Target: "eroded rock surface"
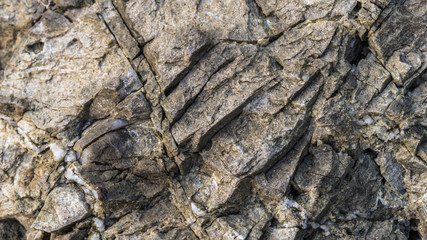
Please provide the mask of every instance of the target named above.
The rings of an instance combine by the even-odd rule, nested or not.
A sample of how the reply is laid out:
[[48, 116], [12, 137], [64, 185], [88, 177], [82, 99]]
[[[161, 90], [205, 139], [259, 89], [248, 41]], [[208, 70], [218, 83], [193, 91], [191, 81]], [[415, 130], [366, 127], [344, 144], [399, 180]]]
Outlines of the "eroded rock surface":
[[51, 232], [59, 230], [83, 219], [89, 214], [88, 206], [85, 200], [83, 192], [76, 188], [71, 186], [66, 186], [64, 187], [58, 187], [53, 189], [49, 194], [45, 201], [44, 205], [32, 226], [33, 228], [42, 230], [47, 232]]
[[202, 0], [28, 0], [24, 1], [4, 0], [0, 2], [0, 239], [249, 239], [427, 239], [427, 13], [427, 1], [357, 0], [338, 1]]

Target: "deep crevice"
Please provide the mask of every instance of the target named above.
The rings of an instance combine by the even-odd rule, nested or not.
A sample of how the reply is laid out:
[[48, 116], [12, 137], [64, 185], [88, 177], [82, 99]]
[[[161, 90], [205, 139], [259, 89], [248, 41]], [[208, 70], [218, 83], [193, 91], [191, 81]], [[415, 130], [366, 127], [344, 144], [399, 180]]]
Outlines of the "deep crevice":
[[411, 85], [406, 86], [408, 92], [411, 92], [418, 88], [419, 86], [425, 82], [427, 82], [427, 69], [426, 69], [415, 79], [409, 84]]
[[408, 234], [408, 239], [411, 240], [422, 240], [421, 235], [418, 230], [419, 220], [415, 219], [411, 219], [410, 222], [410, 228], [411, 228]]
[[[127, 29], [132, 38], [139, 44], [137, 45], [141, 45], [142, 44], [138, 41], [138, 37], [134, 35], [137, 34], [134, 30], [130, 27], [128, 22], [126, 18], [124, 18], [122, 14], [115, 2], [116, 1], [112, 1], [112, 5], [117, 13], [118, 15], [121, 19], [124, 25]], [[125, 3], [129, 0], [123, 0], [124, 4]], [[142, 48], [141, 49], [142, 51]]]
[[358, 12], [359, 12], [362, 7], [362, 6], [361, 2], [357, 2], [357, 3], [353, 9], [352, 10], [350, 14], [350, 16], [356, 17]]
[[191, 64], [176, 76], [174, 80], [166, 87], [164, 91], [165, 97], [168, 97], [178, 85], [192, 70], [203, 57], [207, 55], [207, 54], [215, 45], [208, 43], [202, 47], [194, 53], [192, 57], [190, 59]]
[[363, 40], [358, 36], [356, 36], [350, 44], [352, 45], [349, 47], [345, 57], [348, 62], [353, 65], [357, 66], [360, 61], [361, 60], [366, 58], [369, 52], [369, 45], [367, 40]]

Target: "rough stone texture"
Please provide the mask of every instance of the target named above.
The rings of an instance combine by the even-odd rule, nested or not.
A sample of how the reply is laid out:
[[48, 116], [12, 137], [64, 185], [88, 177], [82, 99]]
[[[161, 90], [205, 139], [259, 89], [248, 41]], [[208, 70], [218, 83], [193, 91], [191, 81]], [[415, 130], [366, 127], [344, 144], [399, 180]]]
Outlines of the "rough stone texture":
[[303, 1], [243, 0], [1, 0], [0, 5], [0, 239], [92, 239], [404, 239], [427, 239], [427, 69], [427, 2], [423, 0], [400, 1], [388, 0]]
[[85, 201], [83, 192], [74, 187], [67, 186], [65, 187], [58, 187], [53, 189], [50, 193], [45, 201], [44, 205], [37, 217], [32, 226], [33, 228], [42, 230], [47, 232], [51, 232], [59, 230], [76, 222], [80, 221], [85, 218], [88, 214], [88, 206]]
[[26, 239], [25, 233], [26, 233], [24, 226], [21, 225], [17, 220], [11, 219], [4, 219], [0, 221], [0, 238], [2, 239], [6, 239], [17, 240]]

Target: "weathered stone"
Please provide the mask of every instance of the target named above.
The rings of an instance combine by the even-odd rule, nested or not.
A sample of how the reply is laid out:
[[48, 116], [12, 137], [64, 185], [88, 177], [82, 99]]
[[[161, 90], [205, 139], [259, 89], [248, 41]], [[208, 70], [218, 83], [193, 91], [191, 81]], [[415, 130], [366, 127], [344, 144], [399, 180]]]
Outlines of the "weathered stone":
[[127, 27], [113, 4], [111, 0], [107, 0], [100, 3], [102, 10], [102, 16], [108, 27], [114, 36], [127, 57], [132, 60], [139, 54], [141, 50], [139, 49], [137, 41], [133, 38]]
[[211, 239], [237, 239], [241, 240], [246, 239], [249, 233], [249, 228], [250, 228], [249, 224], [242, 219], [237, 216], [228, 216], [230, 217], [216, 219], [212, 224], [207, 230], [208, 234]]
[[[323, 54], [332, 39], [336, 29], [336, 24], [331, 21], [317, 21], [319, 22], [311, 23], [301, 28], [293, 28], [270, 45], [268, 49], [281, 65], [285, 67], [286, 65], [301, 61], [306, 58], [318, 58]], [[300, 68], [296, 68], [291, 71], [300, 70]], [[313, 46], [308, 49], [307, 46]]]
[[179, 82], [185, 76], [192, 66], [196, 63], [209, 47], [209, 42], [202, 32], [195, 30], [191, 30], [182, 35], [182, 32], [177, 31], [173, 33], [166, 33], [156, 38], [144, 47], [144, 53], [157, 76], [158, 81], [162, 91], [168, 90]]
[[74, 150], [77, 151], [78, 154], [82, 154], [82, 151], [90, 144], [95, 141], [99, 138], [107, 133], [124, 127], [129, 124], [127, 121], [119, 119], [105, 119], [107, 120], [103, 120], [95, 122], [92, 126], [87, 129], [82, 133], [82, 137], [76, 142], [74, 146]]
[[196, 22], [200, 29], [207, 32], [211, 32], [216, 38], [223, 39], [228, 39], [240, 41], [256, 41], [267, 37], [269, 32], [269, 27], [263, 18], [262, 19], [257, 7], [253, 2], [240, 0], [235, 1], [228, 3], [223, 0], [218, 1], [206, 0], [207, 1], [202, 1], [197, 4], [197, 18]]
[[144, 120], [149, 118], [151, 112], [151, 108], [143, 93], [139, 92], [131, 94], [126, 98], [118, 104], [116, 106], [113, 110], [111, 114], [113, 118], [126, 119], [124, 120], [131, 121]]
[[269, 228], [266, 233], [266, 239], [271, 240], [288, 240], [295, 239], [300, 228], [294, 227], [290, 228]]
[[295, 172], [297, 167], [306, 154], [311, 135], [306, 135], [299, 140], [297, 145], [291, 150], [276, 164], [271, 168], [265, 172], [258, 174], [255, 179], [257, 187], [260, 195], [266, 197], [271, 197], [278, 200], [282, 199], [288, 190], [290, 186], [290, 182]]
[[159, 202], [151, 208], [143, 211], [136, 211], [122, 218], [108, 229], [106, 232], [106, 237], [110, 239], [114, 237], [120, 239], [134, 238], [153, 239], [196, 239], [193, 233], [183, 225], [183, 221], [182, 217], [176, 208], [172, 205], [169, 200]]
[[[116, 167], [121, 168], [127, 168], [133, 165], [125, 163], [134, 159], [142, 159], [148, 161], [153, 161], [155, 157], [160, 157], [162, 153], [162, 148], [160, 140], [155, 134], [151, 125], [149, 122], [143, 122], [136, 126], [130, 126], [126, 128], [121, 128], [127, 123], [120, 120], [114, 120], [111, 127], [107, 130], [116, 130], [104, 135], [99, 135], [90, 138], [96, 140], [87, 147], [85, 149], [82, 153], [80, 160], [83, 164], [94, 163], [111, 164]], [[119, 159], [124, 159], [121, 161], [115, 161]], [[103, 125], [97, 125], [101, 127]], [[102, 132], [106, 133], [107, 131]]]
[[[88, 117], [81, 114], [85, 112], [86, 106], [97, 93], [103, 89], [117, 89], [118, 99], [122, 99], [134, 89], [138, 89], [141, 83], [124, 56], [117, 47], [110, 48], [109, 46], [114, 40], [105, 25], [101, 22], [92, 9], [85, 9], [83, 13], [80, 13], [82, 21], [72, 24], [72, 28], [62, 35], [53, 38], [43, 31], [42, 34], [48, 38], [42, 41], [35, 36], [29, 38], [26, 44], [29, 49], [24, 49], [11, 60], [20, 72], [6, 70], [0, 91], [2, 96], [10, 96], [14, 99], [30, 99], [35, 103], [31, 110], [26, 112], [24, 118], [35, 123], [38, 128], [59, 133], [66, 136], [76, 136], [76, 132], [83, 127], [81, 121]], [[92, 111], [96, 111], [96, 103], [103, 104], [108, 95], [96, 100]], [[119, 64], [112, 67], [109, 63], [118, 59], [122, 59]], [[69, 21], [63, 18], [49, 18], [50, 21]], [[103, 117], [103, 114], [95, 114], [95, 117]], [[97, 79], [96, 83], [90, 81], [89, 79]], [[56, 71], [62, 72], [57, 75], [52, 73]], [[51, 27], [50, 23], [45, 26]], [[36, 29], [37, 25], [32, 28]]]
[[[348, 156], [341, 153], [336, 153], [329, 145], [322, 145], [315, 148], [314, 147], [309, 150], [310, 154], [305, 157], [295, 173], [293, 185], [302, 195], [297, 196], [297, 200], [307, 212], [308, 217], [316, 219], [320, 215], [327, 209], [334, 194], [327, 195], [332, 191], [333, 191], [342, 178], [346, 175], [351, 167], [353, 160]], [[305, 177], [307, 176], [312, 176], [309, 178]]]
[[38, 215], [32, 226], [33, 227], [47, 232], [51, 232], [59, 230], [72, 224], [83, 219], [88, 216], [89, 212], [89, 207], [86, 202], [84, 194], [77, 188], [73, 186], [56, 187], [49, 195], [42, 209]]
[[[239, 60], [234, 64], [228, 65], [224, 75], [221, 74], [217, 75], [209, 81], [203, 91], [178, 122], [173, 125], [171, 131], [178, 145], [182, 145], [191, 140], [191, 150], [196, 151], [202, 148], [216, 132], [220, 129], [230, 120], [237, 116], [256, 93], [276, 77], [278, 68], [275, 62], [267, 56], [263, 54], [256, 54], [256, 47], [252, 46], [247, 46], [247, 55], [242, 55]], [[218, 98], [223, 99], [227, 99], [225, 103], [216, 101]], [[244, 58], [249, 55], [255, 54], [255, 56], [248, 58]], [[237, 73], [229, 70], [238, 68]]]
[[402, 166], [397, 162], [393, 155], [393, 151], [391, 148], [387, 148], [376, 158], [375, 159], [376, 163], [379, 165], [382, 176], [391, 184], [395, 191], [396, 191], [400, 193], [400, 194], [404, 194], [406, 192], [403, 179], [404, 179], [404, 170]]
[[425, 0], [398, 1], [384, 0], [293, 0], [285, 1], [263, 0], [98, 0], [2, 0], [0, 4], [0, 239], [123, 239], [423, 239], [427, 237], [427, 111], [426, 4]]
[[[211, 146], [207, 148], [201, 154], [205, 161], [228, 175], [241, 176], [257, 173], [269, 167], [280, 159], [286, 152], [290, 150], [295, 142], [306, 130], [308, 119], [306, 112], [306, 104], [314, 100], [317, 94], [316, 87], [303, 93], [293, 104], [281, 111], [270, 114], [268, 113], [275, 108], [271, 107], [264, 109], [267, 113], [258, 112], [257, 109], [251, 109], [252, 105], [248, 105], [248, 108], [234, 121], [225, 128], [220, 131], [212, 140]], [[264, 97], [272, 101], [272, 96], [266, 95], [260, 99], [255, 99], [254, 102], [260, 101], [264, 102]], [[260, 139], [271, 139], [268, 141], [263, 141]]]
[[200, 60], [186, 76], [180, 82], [170, 95], [161, 103], [166, 116], [170, 119], [171, 122], [175, 122], [195, 100], [195, 99], [204, 88], [209, 80], [214, 77], [214, 74], [221, 74], [223, 68], [232, 63], [238, 56], [243, 55], [237, 44], [224, 44], [220, 43], [211, 50], [204, 58]]
[[396, 84], [402, 85], [412, 77], [418, 75], [425, 70], [427, 66], [425, 62], [426, 56], [426, 51], [427, 39], [425, 31], [427, 21], [426, 15], [422, 14], [425, 3], [421, 1], [415, 1], [412, 6], [402, 6], [393, 11], [388, 21], [372, 34], [369, 40], [373, 49], [391, 73]]

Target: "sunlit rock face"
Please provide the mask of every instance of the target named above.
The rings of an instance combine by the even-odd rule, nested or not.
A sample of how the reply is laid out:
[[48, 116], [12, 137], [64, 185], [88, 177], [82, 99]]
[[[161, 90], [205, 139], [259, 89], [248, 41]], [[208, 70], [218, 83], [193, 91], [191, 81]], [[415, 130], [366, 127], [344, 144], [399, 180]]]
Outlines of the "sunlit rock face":
[[2, 0], [0, 4], [0, 239], [92, 239], [243, 239], [425, 239], [427, 234], [427, 2], [423, 0], [402, 1], [380, 0], [312, 1], [228, 0]]

